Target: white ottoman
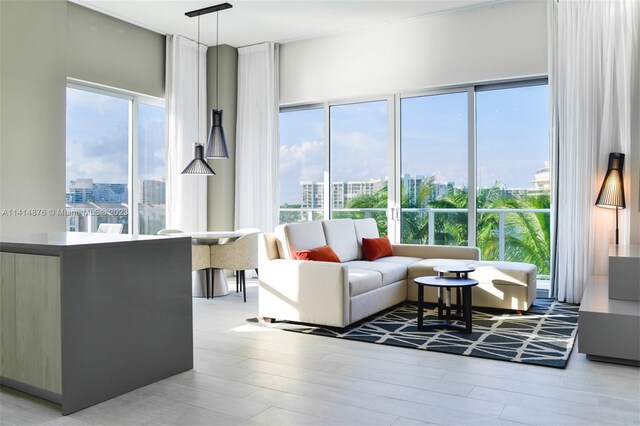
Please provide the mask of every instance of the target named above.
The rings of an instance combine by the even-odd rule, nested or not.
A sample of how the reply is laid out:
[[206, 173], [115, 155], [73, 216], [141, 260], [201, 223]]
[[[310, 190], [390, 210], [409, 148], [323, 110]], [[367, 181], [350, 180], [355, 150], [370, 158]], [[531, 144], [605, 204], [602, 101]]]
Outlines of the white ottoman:
[[469, 274], [469, 278], [473, 278], [479, 281], [479, 285], [474, 289], [473, 304], [478, 306], [527, 311], [536, 297], [536, 287], [537, 267], [532, 264], [517, 262], [493, 261], [478, 261], [470, 264], [477, 269]]
[[[469, 265], [474, 267], [475, 271], [468, 274], [468, 278], [477, 279], [480, 284], [472, 289], [473, 306], [527, 311], [536, 298], [537, 270], [536, 265], [519, 262], [491, 261], [456, 260], [448, 259], [426, 259], [409, 266], [407, 277], [408, 285], [407, 298], [411, 301], [417, 301], [417, 286], [412, 280], [417, 277], [437, 275], [432, 268], [436, 266]], [[438, 301], [436, 290], [428, 287], [425, 291], [425, 301], [434, 303]]]

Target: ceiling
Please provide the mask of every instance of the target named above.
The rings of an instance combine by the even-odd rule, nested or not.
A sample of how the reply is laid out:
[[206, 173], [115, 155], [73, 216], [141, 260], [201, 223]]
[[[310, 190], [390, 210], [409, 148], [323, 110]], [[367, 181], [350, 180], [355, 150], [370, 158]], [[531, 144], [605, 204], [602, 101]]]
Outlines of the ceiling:
[[[301, 0], [228, 0], [234, 8], [219, 12], [220, 30], [218, 43], [239, 47], [267, 41], [280, 43], [365, 28], [426, 15], [500, 2], [504, 0]], [[185, 12], [219, 4], [226, 0], [70, 0], [73, 2], [100, 12], [163, 34], [175, 34], [197, 39], [197, 18], [185, 17]], [[209, 46], [216, 45], [216, 13], [201, 16], [201, 42]]]

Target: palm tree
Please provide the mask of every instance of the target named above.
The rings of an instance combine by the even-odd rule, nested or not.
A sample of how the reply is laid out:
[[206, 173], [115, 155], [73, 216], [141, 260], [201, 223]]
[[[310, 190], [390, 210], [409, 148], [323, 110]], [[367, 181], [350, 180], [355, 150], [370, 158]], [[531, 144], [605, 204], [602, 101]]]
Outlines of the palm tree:
[[[538, 275], [550, 275], [550, 214], [542, 213], [516, 213], [509, 215], [511, 220], [507, 220], [505, 259], [536, 264], [539, 268]], [[522, 208], [546, 209], [550, 207], [550, 199], [549, 194], [525, 197], [519, 201], [526, 207]]]
[[428, 207], [429, 200], [434, 199], [435, 190], [435, 177], [431, 176], [423, 181], [419, 189], [416, 193], [415, 198], [411, 197], [403, 182], [401, 185], [401, 205], [404, 210], [401, 216], [401, 243], [428, 244], [428, 214], [421, 211], [412, 211], [407, 209], [422, 209]]
[[[361, 209], [378, 208], [384, 210], [371, 212], [371, 217], [376, 220], [380, 236], [385, 236], [388, 234], [387, 229], [387, 225], [386, 210], [388, 202], [388, 186], [386, 182], [384, 186], [373, 194], [364, 194], [356, 197], [351, 200], [346, 207], [348, 208]], [[346, 212], [336, 217], [342, 217], [363, 218], [365, 213]]]
[[[532, 263], [538, 266], [540, 275], [548, 275], [550, 259], [550, 215], [545, 213], [524, 213], [516, 210], [529, 209], [550, 208], [550, 194], [516, 196], [506, 195], [500, 184], [496, 182], [493, 187], [479, 191], [477, 198], [478, 209], [512, 209], [517, 211], [504, 213], [505, 217], [505, 260]], [[499, 260], [499, 213], [491, 212], [480, 212], [477, 218], [477, 245], [481, 250], [483, 259], [492, 260]]]

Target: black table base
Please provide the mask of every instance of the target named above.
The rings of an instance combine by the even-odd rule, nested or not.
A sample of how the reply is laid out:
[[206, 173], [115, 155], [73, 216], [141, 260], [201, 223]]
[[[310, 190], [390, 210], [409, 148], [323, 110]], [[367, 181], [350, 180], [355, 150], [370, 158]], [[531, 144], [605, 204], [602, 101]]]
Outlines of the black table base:
[[[443, 320], [437, 323], [424, 324], [424, 285], [418, 285], [418, 305], [417, 328], [420, 332], [432, 329], [445, 328], [453, 329], [467, 333], [472, 333], [472, 296], [471, 287], [455, 287], [456, 291], [456, 304], [455, 306], [456, 312], [453, 316], [451, 312], [451, 287], [447, 287], [443, 289], [438, 288], [438, 318]], [[448, 292], [449, 303], [445, 304], [442, 297], [444, 292]], [[452, 320], [464, 322], [464, 326], [454, 324]], [[459, 303], [462, 298], [462, 304]]]

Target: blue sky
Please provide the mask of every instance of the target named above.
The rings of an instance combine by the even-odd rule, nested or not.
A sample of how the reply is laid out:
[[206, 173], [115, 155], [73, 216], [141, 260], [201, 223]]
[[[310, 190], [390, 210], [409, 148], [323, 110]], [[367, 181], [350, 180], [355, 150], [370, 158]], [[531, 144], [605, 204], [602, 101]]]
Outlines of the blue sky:
[[[511, 188], [531, 187], [535, 172], [549, 159], [548, 132], [547, 86], [531, 86], [518, 88], [480, 92], [476, 93], [477, 111], [477, 146], [478, 186], [491, 186], [497, 181]], [[451, 181], [460, 186], [467, 186], [467, 93], [461, 93], [405, 98], [401, 101], [401, 173], [428, 176], [434, 175], [439, 182]], [[68, 88], [67, 95], [67, 181], [79, 178], [93, 178], [94, 182], [113, 183], [128, 183], [128, 146], [129, 100]], [[331, 167], [334, 181], [355, 181], [387, 178], [389, 173], [387, 102], [383, 100], [334, 106], [330, 108], [332, 144]], [[320, 108], [282, 113], [280, 117], [280, 161], [281, 203], [295, 204], [300, 202], [300, 180], [322, 181], [324, 170], [324, 110]], [[141, 104], [139, 114], [139, 175], [141, 179], [160, 178], [166, 175], [164, 128], [164, 108]]]
[[[491, 186], [497, 181], [511, 188], [533, 187], [534, 173], [549, 159], [547, 86], [530, 86], [518, 88], [478, 92], [476, 96], [478, 187]], [[460, 186], [467, 186], [468, 131], [467, 92], [407, 98], [401, 100], [401, 173], [428, 176], [434, 175], [439, 182], [451, 181]], [[332, 143], [332, 172], [334, 181], [384, 179], [389, 173], [387, 138], [387, 101], [377, 101], [364, 103], [333, 106], [330, 112]], [[324, 114], [322, 109], [280, 113], [281, 203], [296, 204], [300, 202], [300, 180], [322, 181], [324, 165]]]
[[477, 93], [477, 143], [478, 185], [482, 187], [491, 186], [496, 181], [503, 183], [508, 187], [532, 187], [535, 170], [543, 167], [545, 161], [549, 161], [548, 87], [544, 85], [481, 92]]
[[[69, 181], [80, 178], [92, 178], [95, 183], [128, 183], [128, 157], [130, 104], [129, 100], [67, 87], [67, 135], [66, 168], [67, 172], [66, 183], [68, 191]], [[139, 116], [139, 178], [144, 179], [165, 176], [166, 155], [164, 133], [165, 116], [163, 108], [140, 103]]]

